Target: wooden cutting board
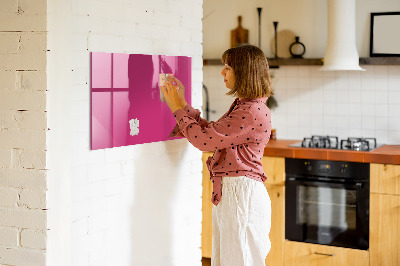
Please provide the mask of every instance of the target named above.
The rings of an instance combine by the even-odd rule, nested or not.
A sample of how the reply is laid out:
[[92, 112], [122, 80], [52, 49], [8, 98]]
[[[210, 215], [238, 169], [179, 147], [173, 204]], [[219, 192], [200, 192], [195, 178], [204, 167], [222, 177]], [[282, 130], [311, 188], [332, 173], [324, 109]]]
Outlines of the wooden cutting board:
[[242, 17], [240, 16], [238, 16], [238, 27], [235, 29], [231, 31], [231, 48], [235, 47], [239, 44], [241, 44], [248, 43], [249, 37], [249, 31], [241, 26]]

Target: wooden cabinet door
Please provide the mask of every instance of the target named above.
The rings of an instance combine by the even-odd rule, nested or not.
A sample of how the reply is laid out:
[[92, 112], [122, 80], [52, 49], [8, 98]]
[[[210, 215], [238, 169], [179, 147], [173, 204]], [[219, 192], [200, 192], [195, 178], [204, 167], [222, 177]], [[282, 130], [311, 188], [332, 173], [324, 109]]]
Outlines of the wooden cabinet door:
[[400, 265], [400, 196], [394, 195], [371, 194], [370, 199], [370, 256], [371, 266], [391, 266]]
[[277, 157], [263, 156], [261, 163], [262, 161], [264, 171], [268, 178], [267, 179], [265, 183], [267, 184], [280, 185], [284, 185], [285, 183], [285, 158], [281, 157]]
[[266, 258], [266, 266], [278, 266], [283, 265], [284, 236], [285, 232], [285, 225], [284, 221], [285, 215], [285, 196], [284, 192], [285, 192], [284, 186], [277, 186], [265, 184], [271, 201], [271, 209], [272, 207], [271, 216], [271, 230], [269, 236], [271, 243], [271, 249], [268, 254]]
[[202, 257], [211, 258], [212, 250], [212, 207], [213, 205], [211, 201], [212, 191], [212, 184], [210, 181], [210, 175], [207, 167], [206, 162], [209, 156], [212, 156], [213, 153], [209, 152], [205, 152], [202, 159], [203, 163], [203, 179], [202, 184], [203, 188], [202, 197], [202, 233], [201, 237], [202, 247]]
[[329, 246], [311, 244], [291, 241], [285, 241], [285, 257], [284, 255], [285, 260], [284, 265], [287, 266], [369, 266], [369, 255], [368, 251], [344, 248]]
[[400, 195], [400, 165], [380, 164], [374, 164], [370, 163], [370, 189], [371, 193], [379, 193], [396, 195]]

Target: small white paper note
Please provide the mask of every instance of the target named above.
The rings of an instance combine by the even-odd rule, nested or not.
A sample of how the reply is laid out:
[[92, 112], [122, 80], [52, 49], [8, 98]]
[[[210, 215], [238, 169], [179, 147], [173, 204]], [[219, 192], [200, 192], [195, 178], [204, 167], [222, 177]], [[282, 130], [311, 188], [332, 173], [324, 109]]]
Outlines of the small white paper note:
[[133, 136], [138, 135], [139, 133], [139, 120], [137, 119], [132, 119], [129, 121], [130, 127], [130, 135]]

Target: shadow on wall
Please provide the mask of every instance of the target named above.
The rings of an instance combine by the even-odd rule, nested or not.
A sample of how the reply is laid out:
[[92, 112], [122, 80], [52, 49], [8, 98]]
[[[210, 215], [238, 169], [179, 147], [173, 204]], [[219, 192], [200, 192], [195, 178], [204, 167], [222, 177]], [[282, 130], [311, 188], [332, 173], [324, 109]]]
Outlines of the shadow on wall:
[[178, 200], [181, 187], [179, 185], [179, 178], [182, 174], [183, 165], [188, 143], [184, 140], [177, 141], [167, 141], [150, 144], [157, 148], [157, 152], [151, 153], [147, 151], [139, 156], [143, 162], [135, 165], [134, 177], [135, 181], [133, 196], [133, 205], [130, 210], [131, 226], [131, 265], [173, 265], [177, 252], [174, 243], [176, 234], [175, 230], [179, 230], [174, 215], [179, 209], [179, 204]]

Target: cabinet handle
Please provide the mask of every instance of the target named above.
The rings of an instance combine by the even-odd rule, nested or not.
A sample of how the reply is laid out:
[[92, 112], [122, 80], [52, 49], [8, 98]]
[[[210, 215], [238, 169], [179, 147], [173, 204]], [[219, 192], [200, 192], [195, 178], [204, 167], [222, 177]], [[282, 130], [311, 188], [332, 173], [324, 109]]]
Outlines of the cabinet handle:
[[332, 256], [332, 257], [336, 255], [334, 254], [330, 254], [324, 253], [314, 252], [314, 254], [318, 255], [331, 256]]

